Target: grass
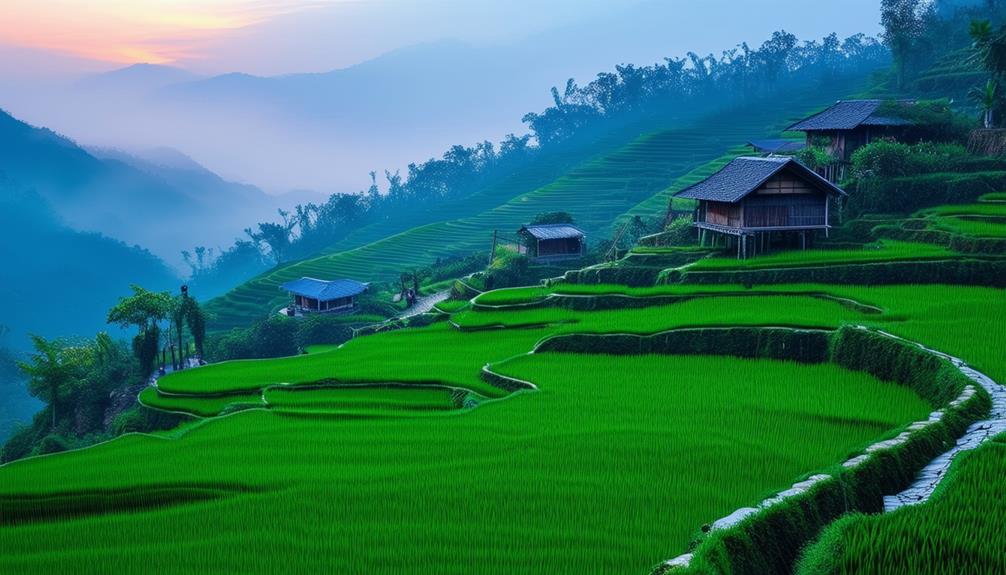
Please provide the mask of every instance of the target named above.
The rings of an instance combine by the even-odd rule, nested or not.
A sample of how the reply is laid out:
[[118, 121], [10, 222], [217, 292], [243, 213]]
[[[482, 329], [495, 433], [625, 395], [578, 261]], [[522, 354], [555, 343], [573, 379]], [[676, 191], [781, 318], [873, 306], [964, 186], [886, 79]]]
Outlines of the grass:
[[744, 260], [726, 257], [707, 258], [700, 260], [691, 266], [689, 270], [700, 271], [735, 269], [763, 269], [810, 266], [833, 264], [854, 264], [903, 260], [920, 260], [941, 259], [954, 255], [949, 249], [938, 245], [890, 240], [884, 240], [855, 249], [818, 249], [781, 251]]
[[983, 195], [979, 197], [979, 202], [1006, 202], [1006, 192], [992, 192]]
[[934, 575], [946, 573], [1001, 573], [1006, 562], [1006, 522], [1004, 516], [1006, 485], [1006, 437], [1001, 437], [972, 452], [964, 453], [956, 459], [945, 481], [930, 501], [922, 505], [905, 507], [893, 513], [873, 516], [855, 515], [841, 519], [826, 530], [819, 543], [810, 548], [798, 572], [802, 575], [817, 575], [851, 573], [866, 575]]
[[33, 507], [40, 518], [68, 491], [100, 489], [112, 494], [128, 486], [136, 496], [212, 483], [227, 487], [223, 496], [197, 503], [187, 499], [140, 512], [116, 513], [127, 503], [112, 497], [101, 498], [83, 519], [31, 522], [0, 527], [0, 571], [30, 574], [66, 571], [72, 564], [103, 572], [320, 572], [339, 565], [364, 573], [469, 573], [477, 564], [504, 573], [644, 572], [660, 561], [683, 551], [696, 526], [789, 485], [797, 476], [830, 466], [891, 429], [926, 414], [930, 408], [909, 390], [833, 366], [703, 357], [588, 357], [546, 355], [517, 358], [500, 367], [508, 374], [535, 379], [541, 389], [473, 410], [436, 417], [358, 420], [249, 410], [192, 428], [176, 441], [133, 435], [87, 450], [4, 466], [0, 505], [16, 505], [21, 493], [46, 493]]

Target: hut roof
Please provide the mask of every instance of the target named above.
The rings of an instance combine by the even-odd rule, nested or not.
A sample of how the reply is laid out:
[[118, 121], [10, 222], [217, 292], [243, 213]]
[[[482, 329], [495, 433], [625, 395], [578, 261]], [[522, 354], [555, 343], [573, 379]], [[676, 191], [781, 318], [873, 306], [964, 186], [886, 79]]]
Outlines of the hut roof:
[[[877, 113], [885, 101], [877, 99], [869, 100], [853, 100], [839, 101], [824, 111], [809, 117], [790, 126], [787, 130], [804, 131], [850, 130], [862, 126], [888, 126], [911, 125], [910, 121], [896, 117], [886, 116]], [[904, 105], [911, 105], [915, 101], [898, 101]]]
[[572, 224], [537, 224], [533, 225], [524, 225], [517, 233], [526, 233], [539, 240], [565, 239], [582, 237], [586, 234], [580, 229]]
[[847, 195], [844, 191], [794, 159], [787, 157], [737, 157], [713, 175], [677, 193], [676, 197], [732, 203], [739, 201], [757, 189], [770, 178], [783, 170], [787, 170], [801, 178], [823, 192], [838, 195]]
[[282, 284], [281, 289], [302, 296], [324, 301], [328, 301], [345, 297], [349, 297], [358, 295], [366, 290], [369, 285], [349, 279], [340, 279], [328, 281], [308, 277], [305, 277]]

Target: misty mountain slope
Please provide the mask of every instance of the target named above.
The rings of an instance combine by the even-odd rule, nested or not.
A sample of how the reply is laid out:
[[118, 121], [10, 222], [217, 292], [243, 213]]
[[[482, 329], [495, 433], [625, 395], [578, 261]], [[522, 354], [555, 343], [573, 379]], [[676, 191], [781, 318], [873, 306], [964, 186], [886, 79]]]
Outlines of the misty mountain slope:
[[22, 185], [0, 175], [0, 258], [5, 264], [0, 272], [0, 299], [5, 307], [0, 321], [12, 330], [7, 342], [18, 349], [28, 347], [27, 333], [35, 333], [49, 337], [80, 335], [90, 335], [99, 330], [110, 329], [105, 322], [107, 309], [121, 296], [128, 294], [130, 284], [140, 284], [151, 289], [174, 289], [180, 281], [159, 259], [145, 251], [97, 234], [77, 232], [64, 226], [42, 197]]
[[662, 119], [676, 128], [657, 129], [661, 124], [660, 111], [598, 139], [607, 150], [585, 159], [551, 182], [518, 194], [476, 214], [425, 225], [348, 250], [288, 264], [261, 275], [207, 304], [214, 317], [214, 330], [246, 325], [284, 302], [285, 296], [277, 287], [283, 282], [302, 276], [330, 278], [349, 277], [364, 281], [393, 280], [402, 270], [427, 265], [439, 258], [489, 250], [493, 228], [510, 234], [538, 213], [549, 211], [569, 211], [588, 234], [588, 242], [609, 236], [615, 219], [672, 185], [677, 178], [751, 139], [776, 134], [785, 120], [825, 105], [846, 94], [855, 84], [836, 81], [825, 86], [816, 85], [771, 98], [682, 121]]
[[274, 215], [276, 201], [253, 187], [226, 182], [198, 165], [161, 164], [120, 153], [96, 157], [72, 141], [46, 129], [33, 127], [0, 111], [0, 170], [19, 183], [38, 192], [67, 224], [78, 230], [93, 231], [150, 249], [170, 263], [181, 266], [180, 251], [198, 244], [229, 245], [250, 221]]
[[198, 75], [183, 69], [171, 66], [142, 63], [138, 63], [127, 67], [88, 76], [77, 82], [76, 87], [80, 89], [92, 92], [94, 96], [106, 97], [137, 96], [177, 84], [196, 81], [200, 79]]
[[[368, 170], [401, 167], [454, 145], [484, 137], [498, 139], [510, 132], [523, 131], [519, 116], [549, 103], [548, 90], [539, 88], [569, 76], [562, 53], [545, 53], [523, 46], [473, 47], [458, 41], [440, 41], [402, 48], [347, 68], [318, 73], [303, 73], [264, 77], [236, 73], [173, 83], [150, 90], [144, 78], [129, 86], [128, 75], [113, 83], [118, 89], [75, 88], [80, 114], [57, 109], [46, 112], [59, 127], [99, 145], [124, 145], [135, 148], [165, 145], [183, 150], [218, 173], [277, 190], [305, 188], [329, 192], [348, 192], [365, 185]], [[108, 74], [87, 81], [108, 84]]]

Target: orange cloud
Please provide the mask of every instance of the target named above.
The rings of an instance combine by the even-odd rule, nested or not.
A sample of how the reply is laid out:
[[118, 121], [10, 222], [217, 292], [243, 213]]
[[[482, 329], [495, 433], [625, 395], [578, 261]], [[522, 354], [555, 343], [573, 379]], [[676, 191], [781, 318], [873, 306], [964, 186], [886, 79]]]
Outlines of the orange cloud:
[[0, 42], [61, 52], [92, 59], [120, 63], [169, 63], [196, 57], [199, 44], [220, 34], [254, 25], [282, 14], [322, 5], [327, 2], [315, 0], [4, 0], [0, 5]]

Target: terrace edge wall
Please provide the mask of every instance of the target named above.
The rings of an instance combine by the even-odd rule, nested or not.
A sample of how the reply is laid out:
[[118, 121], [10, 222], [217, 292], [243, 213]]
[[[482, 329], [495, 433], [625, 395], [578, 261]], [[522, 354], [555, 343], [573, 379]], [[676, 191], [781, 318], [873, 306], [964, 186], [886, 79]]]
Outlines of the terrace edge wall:
[[879, 442], [867, 448], [866, 452], [845, 462], [830, 475], [816, 475], [754, 508], [744, 508], [714, 524], [726, 521], [719, 529], [705, 528], [708, 534], [694, 544], [692, 552], [658, 566], [653, 573], [694, 574], [754, 574], [791, 572], [805, 547], [834, 520], [851, 511], [874, 512], [883, 510], [883, 494], [899, 491], [910, 484], [918, 472], [934, 457], [953, 444], [969, 425], [989, 410], [990, 400], [983, 388], [974, 386], [969, 378], [948, 361], [907, 341], [861, 327], [845, 326], [832, 334], [829, 359], [848, 368], [864, 370], [876, 377], [908, 386], [941, 409], [934, 412], [927, 421], [917, 422], [895, 438]]
[[686, 283], [691, 284], [727, 284], [756, 285], [790, 283], [816, 283], [878, 285], [925, 283], [963, 284], [992, 287], [1006, 287], [1006, 259], [988, 259], [968, 258], [925, 261], [902, 261], [759, 269], [741, 269], [713, 271], [666, 270], [657, 281], [658, 284]]
[[926, 421], [916, 422], [896, 437], [880, 441], [825, 474], [816, 474], [754, 507], [741, 508], [728, 516], [703, 527], [704, 535], [694, 542], [691, 552], [655, 567], [654, 574], [758, 574], [791, 572], [806, 545], [819, 535], [827, 525], [848, 512], [878, 512], [884, 509], [884, 495], [900, 491], [912, 483], [920, 470], [947, 448], [991, 407], [989, 395], [949, 361], [906, 340], [858, 326], [846, 326], [834, 331], [773, 327], [713, 328], [685, 328], [652, 335], [618, 334], [573, 334], [556, 336], [540, 341], [533, 352], [645, 354], [651, 353], [728, 355], [814, 362], [831, 361], [846, 368], [864, 371], [880, 379], [908, 386], [938, 409]]

